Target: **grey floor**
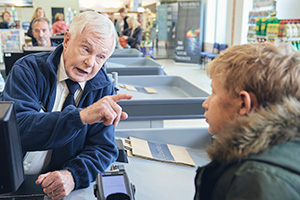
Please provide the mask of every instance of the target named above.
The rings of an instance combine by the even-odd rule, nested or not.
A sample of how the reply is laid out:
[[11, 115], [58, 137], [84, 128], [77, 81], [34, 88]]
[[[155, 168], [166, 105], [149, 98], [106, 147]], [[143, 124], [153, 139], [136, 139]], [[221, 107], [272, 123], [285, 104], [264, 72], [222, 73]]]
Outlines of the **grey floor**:
[[[165, 71], [168, 74], [166, 75], [179, 76], [185, 79], [191, 83], [192, 83], [206, 92], [209, 93], [211, 92], [211, 86], [210, 88], [211, 81], [209, 77], [207, 75], [205, 70], [201, 68], [198, 64], [190, 64], [174, 62], [174, 60], [172, 59], [156, 59], [155, 61], [163, 66]], [[205, 121], [204, 119], [196, 119], [192, 120], [188, 119], [190, 120], [170, 120], [164, 121], [164, 127], [168, 128], [189, 127], [206, 127], [208, 126]]]

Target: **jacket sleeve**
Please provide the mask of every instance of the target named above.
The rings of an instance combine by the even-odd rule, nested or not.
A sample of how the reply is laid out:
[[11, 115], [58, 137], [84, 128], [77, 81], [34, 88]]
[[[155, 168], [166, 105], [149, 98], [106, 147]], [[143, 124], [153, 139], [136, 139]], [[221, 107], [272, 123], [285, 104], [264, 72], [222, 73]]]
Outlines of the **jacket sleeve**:
[[91, 182], [95, 181], [98, 173], [106, 170], [109, 166], [109, 165], [115, 161], [118, 155], [118, 151], [115, 144], [114, 131], [113, 125], [107, 126], [102, 125], [102, 129], [98, 130], [101, 125], [92, 125], [89, 129], [83, 151], [78, 154], [78, 155], [67, 162], [63, 165], [63, 169], [67, 169], [72, 173], [75, 184], [75, 189], [88, 187]]
[[296, 189], [295, 185], [282, 174], [280, 170], [273, 168], [269, 170], [265, 168], [261, 168], [260, 170], [254, 169], [249, 169], [245, 172], [241, 174], [237, 174], [233, 180], [227, 194], [226, 199], [235, 200], [243, 199], [244, 200], [253, 200], [251, 199], [260, 200], [270, 200], [293, 199], [299, 199], [299, 194]]
[[[77, 155], [73, 157], [69, 160], [62, 164], [62, 169], [68, 169], [72, 174], [74, 179], [75, 185], [75, 189], [88, 187], [91, 182], [95, 181], [98, 173], [106, 170], [109, 166], [112, 163], [116, 160], [118, 155], [118, 151], [115, 142], [114, 127], [113, 125], [107, 126], [101, 123], [99, 124], [88, 125], [84, 129], [88, 130], [84, 139], [85, 140], [84, 144], [79, 143], [83, 146], [81, 151]], [[110, 95], [114, 94], [114, 89], [112, 84], [111, 87], [107, 87], [106, 95]], [[83, 129], [82, 133], [86, 131]]]
[[6, 83], [3, 93], [2, 100], [7, 101], [12, 101], [15, 103], [16, 113], [22, 143], [23, 151], [53, 149], [62, 146], [74, 139], [78, 133], [84, 126], [81, 121], [79, 114], [80, 109], [73, 109], [72, 111], [66, 110], [59, 112], [50, 112], [42, 113], [42, 108], [40, 103], [42, 94], [44, 92], [49, 92], [51, 87], [44, 87], [44, 84], [50, 84], [45, 81], [37, 81], [37, 75], [31, 70], [28, 69], [31, 67], [23, 67], [29, 62], [17, 62], [12, 69]]

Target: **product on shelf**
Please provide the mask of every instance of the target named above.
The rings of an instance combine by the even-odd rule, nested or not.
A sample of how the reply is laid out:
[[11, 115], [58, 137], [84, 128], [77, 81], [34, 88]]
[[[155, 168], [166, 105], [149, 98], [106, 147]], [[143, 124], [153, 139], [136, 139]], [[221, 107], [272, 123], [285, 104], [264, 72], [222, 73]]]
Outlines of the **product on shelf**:
[[284, 30], [285, 20], [281, 20], [278, 28], [278, 37], [283, 37], [284, 33]]
[[297, 29], [298, 30], [298, 34], [297, 37], [300, 37], [300, 19], [296, 19], [298, 20], [295, 20]]
[[[278, 37], [279, 35], [280, 19], [279, 21], [276, 17], [272, 17], [265, 20], [269, 23], [267, 23], [266, 36], [269, 37]], [[281, 27], [282, 29], [282, 33], [283, 31], [283, 26]]]
[[292, 28], [290, 20], [287, 20], [287, 21], [284, 26], [284, 32], [283, 37], [288, 37], [286, 38], [292, 37]]
[[259, 18], [256, 18], [256, 35], [260, 35], [261, 31], [261, 21], [262, 21], [261, 17], [257, 17]]
[[276, 41], [290, 42], [296, 49], [300, 50], [300, 19], [279, 19], [275, 17], [275, 13], [272, 14], [272, 11], [252, 11], [249, 13], [248, 26], [248, 32], [247, 36], [248, 42], [259, 42], [272, 41]]

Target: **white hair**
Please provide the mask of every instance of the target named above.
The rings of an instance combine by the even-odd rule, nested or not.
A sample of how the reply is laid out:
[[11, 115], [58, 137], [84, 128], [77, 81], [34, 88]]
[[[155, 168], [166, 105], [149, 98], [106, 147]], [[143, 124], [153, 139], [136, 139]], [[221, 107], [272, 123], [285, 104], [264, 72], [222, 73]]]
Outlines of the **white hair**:
[[[103, 15], [93, 11], [86, 11], [81, 13], [80, 13], [75, 16], [72, 21], [69, 28], [69, 32], [71, 35], [71, 37], [75, 37], [76, 39], [77, 35], [81, 35], [84, 30], [87, 30], [94, 33], [101, 38], [104, 38], [115, 37], [115, 28], [113, 24], [109, 18]], [[116, 41], [114, 40], [113, 48], [114, 50]]]

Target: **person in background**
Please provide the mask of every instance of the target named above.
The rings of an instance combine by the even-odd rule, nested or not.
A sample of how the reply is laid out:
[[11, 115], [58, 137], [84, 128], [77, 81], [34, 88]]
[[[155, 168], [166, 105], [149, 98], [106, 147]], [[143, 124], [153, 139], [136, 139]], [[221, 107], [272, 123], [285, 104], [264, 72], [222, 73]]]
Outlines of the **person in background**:
[[239, 45], [230, 47], [214, 59], [208, 69], [208, 74], [211, 78], [212, 93], [204, 103], [203, 107], [206, 111], [204, 115], [209, 126], [209, 132], [216, 137], [206, 150], [212, 161], [208, 165], [198, 168], [195, 180], [196, 189], [195, 200], [226, 199], [263, 200], [270, 199], [274, 200], [289, 199], [300, 199], [300, 86], [300, 52], [295, 50], [290, 44], [281, 44], [277, 45], [269, 43], [255, 44]]
[[44, 17], [40, 18], [38, 18], [33, 21], [32, 26], [32, 32], [34, 37], [36, 41], [36, 43], [33, 43], [33, 46], [57, 46], [59, 45], [51, 41], [51, 36], [52, 34], [50, 26], [50, 23], [48, 19]]
[[5, 10], [2, 14], [2, 22], [0, 24], [0, 29], [9, 29], [9, 24], [11, 19], [11, 15], [10, 12], [6, 11]]
[[136, 49], [140, 50], [140, 46], [142, 39], [143, 31], [140, 24], [136, 19], [136, 18], [132, 16], [128, 18], [127, 21], [129, 27], [125, 30], [122, 32], [122, 36], [121, 36], [123, 40], [127, 40], [127, 44], [132, 48], [136, 48]]
[[[118, 35], [116, 29], [115, 31], [116, 45], [116, 47], [114, 48], [119, 49], [123, 49], [123, 48], [120, 44]], [[106, 13], [97, 12], [100, 14], [103, 14], [101, 15], [108, 17], [113, 23], [113, 19], [112, 16], [110, 16]]]
[[35, 19], [37, 18], [46, 17], [45, 11], [40, 7], [37, 7], [34, 12], [31, 20], [29, 28], [27, 32], [27, 36], [31, 37], [33, 45], [35, 43], [37, 43], [36, 40], [33, 35], [32, 30], [32, 25]]
[[64, 19], [64, 15], [61, 13], [56, 13], [55, 17], [55, 21], [57, 22], [53, 23], [52, 28], [53, 35], [54, 34], [59, 34], [63, 33], [69, 29], [67, 25], [63, 20]]
[[116, 102], [125, 99], [131, 99], [132, 95], [122, 94], [115, 94], [115, 89], [103, 66], [115, 48], [115, 28], [111, 21], [106, 17], [95, 12], [87, 11], [76, 15], [72, 20], [69, 31], [65, 33], [63, 43], [53, 51], [34, 54], [30, 54], [16, 61], [7, 79], [6, 85], [0, 100], [15, 102], [17, 120], [20, 132], [23, 152], [27, 152], [24, 162], [26, 166], [25, 173], [30, 174], [41, 174], [35, 182], [44, 188], [45, 193], [54, 200], [63, 199], [74, 189], [85, 188], [96, 179], [97, 174], [104, 171], [117, 159], [118, 153], [115, 141], [114, 130], [121, 119], [126, 119], [128, 116]]
[[128, 19], [127, 12], [126, 8], [121, 8], [120, 10], [119, 8], [120, 18], [117, 22], [116, 25], [116, 29], [119, 35], [121, 35], [124, 30], [128, 28], [127, 17]]

